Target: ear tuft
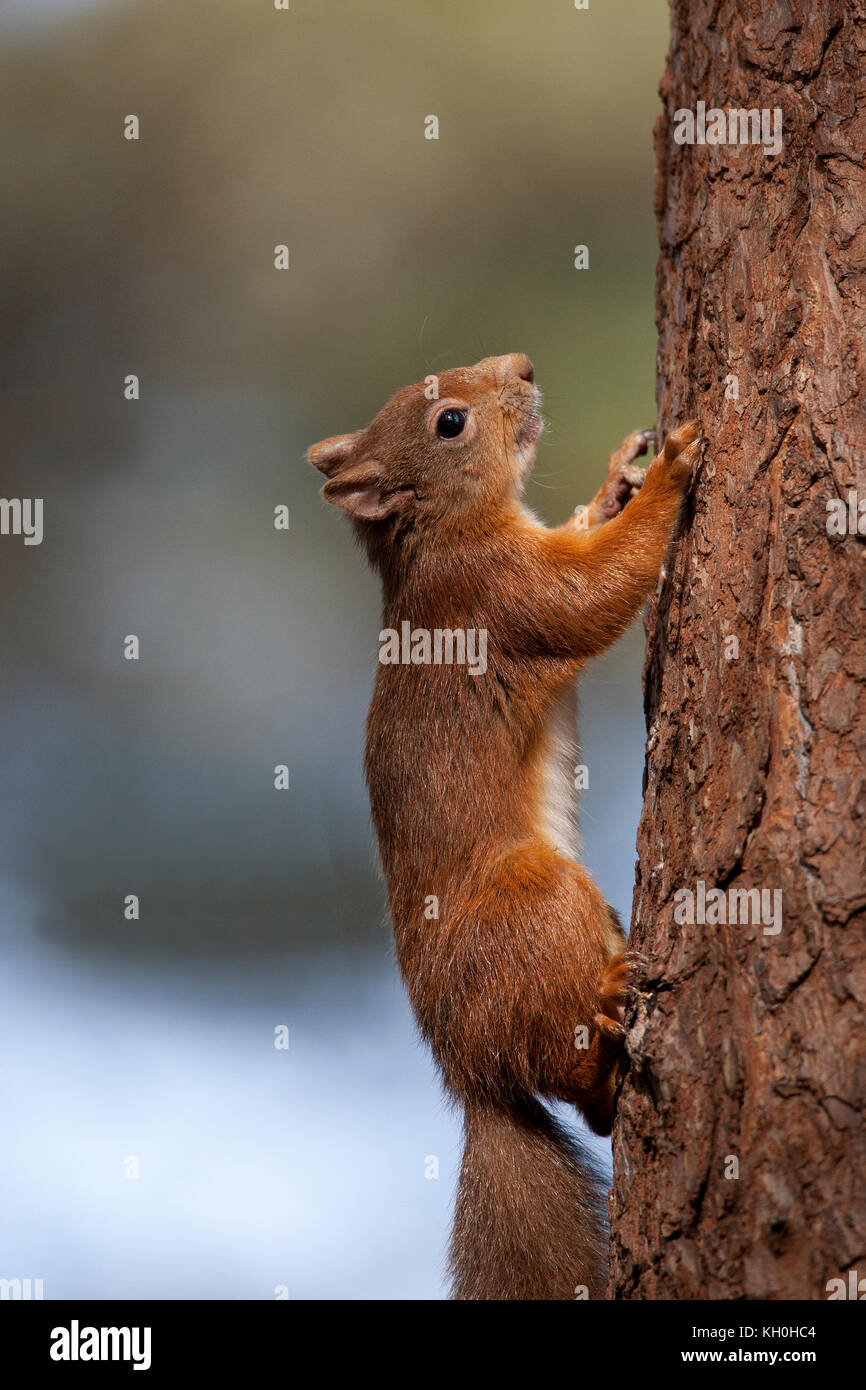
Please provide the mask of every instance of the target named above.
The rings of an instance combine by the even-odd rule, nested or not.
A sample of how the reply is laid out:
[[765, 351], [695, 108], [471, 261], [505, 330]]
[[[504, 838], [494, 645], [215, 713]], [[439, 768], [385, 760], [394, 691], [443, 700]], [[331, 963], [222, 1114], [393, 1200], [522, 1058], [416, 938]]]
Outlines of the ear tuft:
[[310, 447], [306, 455], [308, 462], [331, 478], [337, 470], [349, 462], [358, 441], [358, 434], [345, 434], [328, 438]]

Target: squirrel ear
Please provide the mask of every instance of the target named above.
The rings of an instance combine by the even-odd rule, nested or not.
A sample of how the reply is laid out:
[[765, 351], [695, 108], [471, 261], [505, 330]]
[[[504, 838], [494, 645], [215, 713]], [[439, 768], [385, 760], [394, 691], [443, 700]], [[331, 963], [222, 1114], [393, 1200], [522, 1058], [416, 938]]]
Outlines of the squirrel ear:
[[308, 461], [327, 476], [332, 477], [336, 470], [349, 461], [358, 441], [358, 434], [346, 434], [328, 438], [310, 447], [306, 456]]
[[360, 519], [374, 521], [382, 520], [405, 509], [414, 496], [412, 489], [405, 489], [389, 492], [385, 491], [386, 473], [381, 464], [374, 460], [366, 460], [361, 463], [343, 469], [326, 483], [322, 491], [326, 500], [351, 515]]

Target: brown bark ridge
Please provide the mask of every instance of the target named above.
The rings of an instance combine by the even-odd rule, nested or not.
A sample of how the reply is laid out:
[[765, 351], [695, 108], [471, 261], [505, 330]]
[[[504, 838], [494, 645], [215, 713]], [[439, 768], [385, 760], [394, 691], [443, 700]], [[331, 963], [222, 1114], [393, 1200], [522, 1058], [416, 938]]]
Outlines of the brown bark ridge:
[[[864, 386], [866, 347], [866, 125], [864, 0], [673, 0], [671, 41], [656, 132], [658, 222], [661, 248], [657, 282], [659, 424], [664, 430], [696, 415], [706, 436], [704, 456], [648, 627], [645, 700], [649, 732], [631, 942], [649, 958], [647, 978], [630, 1017], [629, 1057], [614, 1135], [610, 1297], [646, 1299], [823, 1299], [829, 1282], [855, 1268], [866, 1282], [864, 1175], [866, 840], [866, 548], [863, 535], [828, 533], [828, 500], [866, 497]], [[676, 111], [781, 108], [783, 144], [777, 156], [757, 145], [675, 144]], [[775, 935], [758, 922], [731, 924], [731, 889], [781, 890], [781, 930]], [[726, 923], [679, 922], [700, 879], [724, 894]]]

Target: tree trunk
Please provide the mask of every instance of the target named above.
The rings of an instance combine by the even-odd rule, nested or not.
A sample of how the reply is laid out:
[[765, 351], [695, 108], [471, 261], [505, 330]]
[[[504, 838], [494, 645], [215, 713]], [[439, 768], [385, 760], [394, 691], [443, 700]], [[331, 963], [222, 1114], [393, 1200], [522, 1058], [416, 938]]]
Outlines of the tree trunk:
[[[866, 874], [866, 551], [847, 503], [866, 498], [864, 391], [866, 383], [866, 106], [863, 99], [866, 8], [862, 0], [673, 0], [671, 41], [656, 132], [657, 212], [661, 249], [657, 283], [659, 423], [665, 430], [695, 415], [705, 431], [704, 457], [648, 628], [645, 699], [649, 735], [631, 942], [651, 961], [633, 1016], [614, 1144], [610, 1296], [643, 1299], [824, 1299], [829, 1281], [856, 1267], [866, 1280], [864, 1097], [866, 1073]], [[675, 143], [678, 109], [697, 111], [700, 100], [709, 108], [764, 108], [782, 111], [781, 153], [753, 144]], [[734, 889], [764, 889], [763, 916], [754, 922], [756, 903], [732, 895]], [[699, 880], [711, 899], [702, 915]], [[781, 892], [781, 930], [772, 919]]]

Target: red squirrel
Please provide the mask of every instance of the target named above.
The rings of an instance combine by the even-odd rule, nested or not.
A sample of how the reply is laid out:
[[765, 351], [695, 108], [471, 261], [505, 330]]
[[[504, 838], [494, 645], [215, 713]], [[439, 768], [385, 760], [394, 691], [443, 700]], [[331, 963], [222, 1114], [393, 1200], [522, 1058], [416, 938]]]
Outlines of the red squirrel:
[[[636, 968], [617, 917], [577, 859], [574, 762], [576, 674], [624, 633], [658, 579], [700, 444], [694, 422], [675, 430], [645, 473], [634, 460], [646, 451], [653, 432], [635, 430], [609, 459], [607, 479], [589, 505], [557, 529], [544, 527], [520, 500], [543, 427], [532, 363], [516, 352], [450, 371], [397, 392], [367, 428], [314, 444], [306, 457], [326, 476], [323, 497], [347, 513], [383, 586], [383, 648], [367, 725], [365, 771], [401, 970], [417, 1021], [451, 1094], [464, 1109], [465, 1143], [450, 1253], [453, 1298], [466, 1299], [564, 1299], [605, 1296], [606, 1248], [602, 1189], [585, 1153], [538, 1098], [571, 1101], [597, 1134], [609, 1134], [624, 1033], [622, 1011]], [[470, 633], [476, 636], [474, 664], [462, 659]]]

